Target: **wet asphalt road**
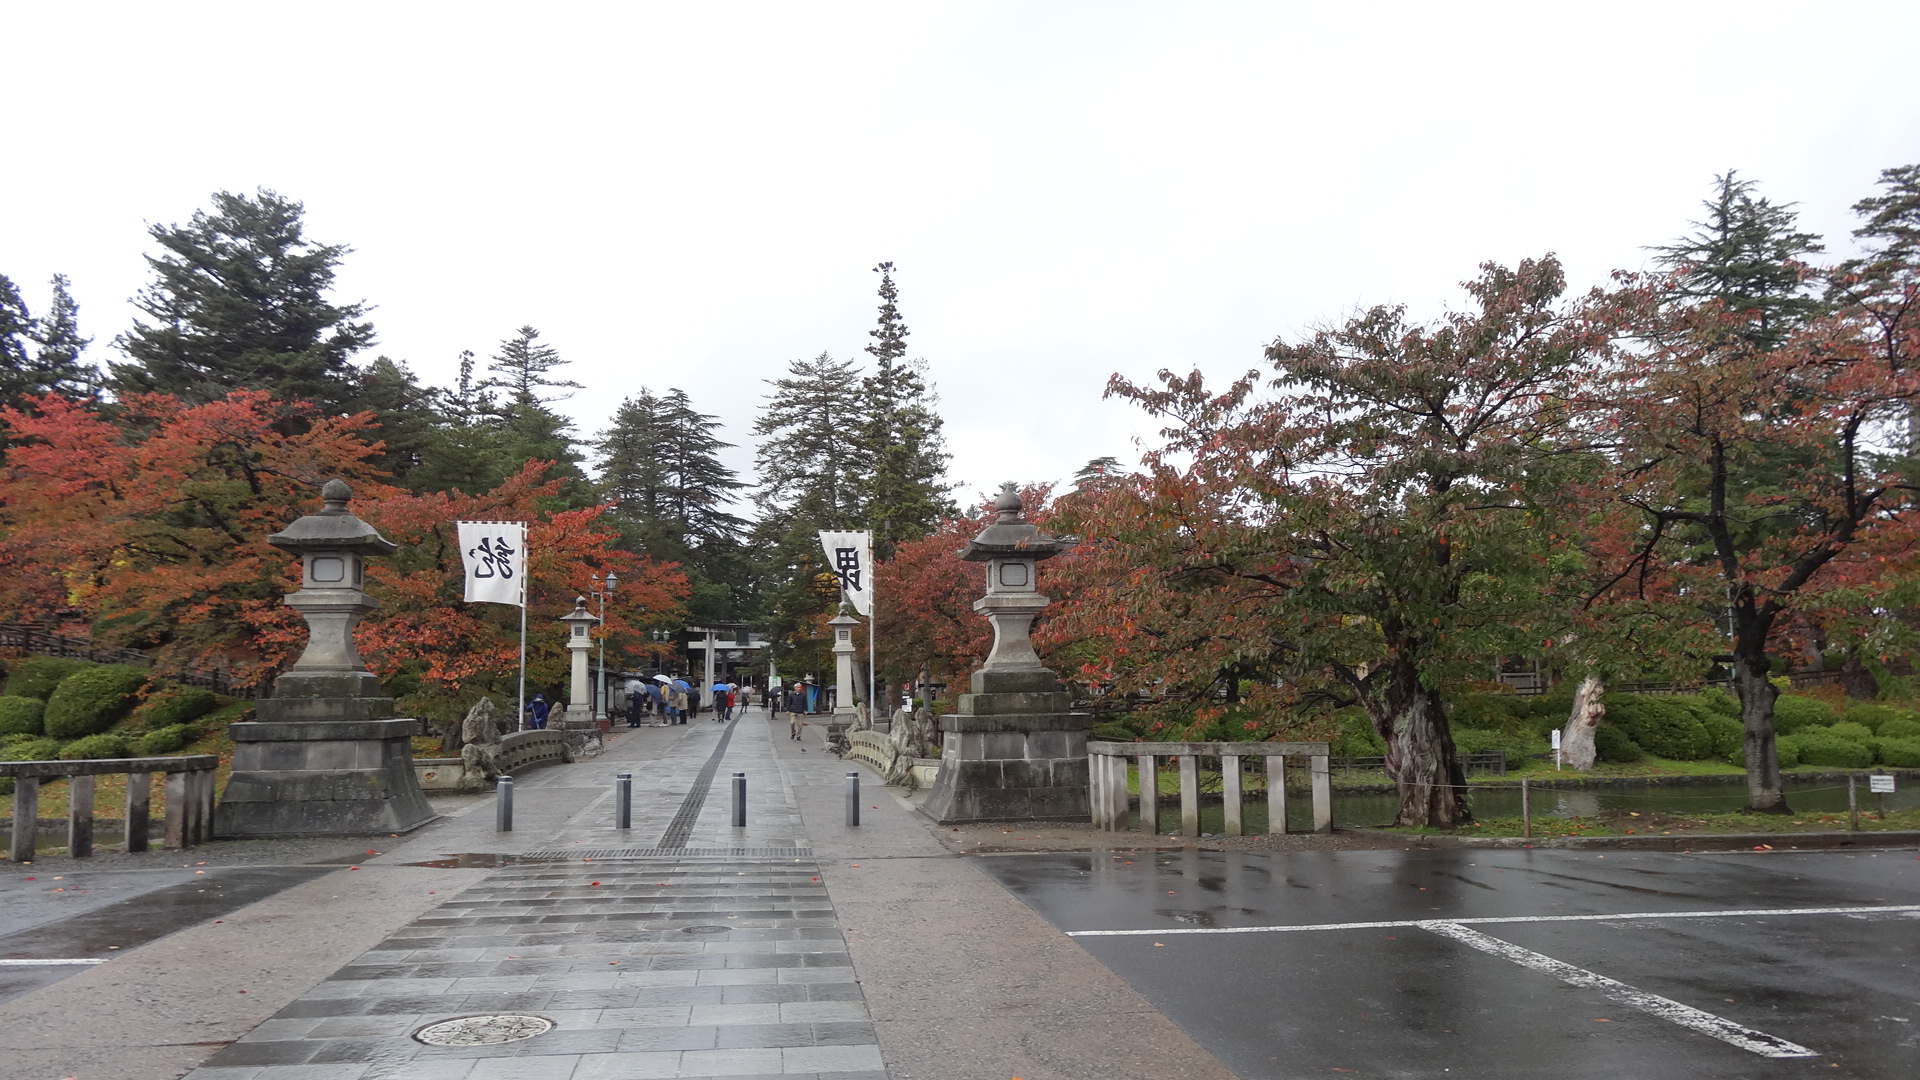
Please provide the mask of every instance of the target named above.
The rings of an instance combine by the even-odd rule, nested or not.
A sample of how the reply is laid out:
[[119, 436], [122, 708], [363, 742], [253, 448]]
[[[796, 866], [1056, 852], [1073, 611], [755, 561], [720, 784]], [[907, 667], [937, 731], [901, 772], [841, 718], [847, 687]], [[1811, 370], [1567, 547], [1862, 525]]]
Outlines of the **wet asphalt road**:
[[[325, 866], [191, 867], [113, 871], [8, 874], [0, 878], [0, 960], [106, 959], [180, 929], [221, 916], [337, 868]], [[83, 965], [25, 966], [0, 964], [0, 1001], [6, 1001], [87, 969]]]
[[[1762, 909], [1920, 905], [1920, 856], [1913, 851], [1696, 854], [1613, 852], [1532, 851], [1331, 851], [1278, 854], [1179, 852], [1008, 855], [982, 858], [981, 866], [1063, 931], [1144, 930], [1144, 935], [1075, 938], [1245, 1080], [1308, 1077], [1553, 1077], [1557, 1080], [1635, 1080], [1833, 1076], [1909, 1080], [1920, 1075], [1920, 911], [1653, 919], [1660, 914]], [[1812, 1052], [1808, 1057], [1768, 1057], [1677, 1023], [1649, 993]], [[1416, 925], [1335, 928], [1344, 923], [1517, 918], [1546, 921], [1472, 923], [1457, 937]], [[1563, 980], [1595, 972], [1643, 993], [1639, 997]], [[1327, 929], [1218, 933], [1224, 927], [1323, 926]]]

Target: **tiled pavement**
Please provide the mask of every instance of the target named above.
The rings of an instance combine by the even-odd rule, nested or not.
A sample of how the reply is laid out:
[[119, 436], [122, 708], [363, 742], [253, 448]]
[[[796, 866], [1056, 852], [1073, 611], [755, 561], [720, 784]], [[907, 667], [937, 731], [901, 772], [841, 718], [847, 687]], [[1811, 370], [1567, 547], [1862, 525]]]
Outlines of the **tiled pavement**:
[[[588, 1080], [666, 1077], [764, 1077], [885, 1080], [879, 1047], [836, 920], [762, 717], [756, 709], [734, 727], [703, 805], [687, 794], [720, 741], [722, 725], [710, 724], [653, 761], [621, 761], [621, 750], [582, 765], [557, 767], [519, 793], [537, 800], [540, 785], [604, 783], [619, 768], [635, 772], [634, 829], [614, 831], [609, 793], [552, 835], [534, 838], [551, 859], [508, 866], [444, 903], [346, 966], [189, 1075], [194, 1080]], [[490, 1046], [433, 1047], [411, 1038], [422, 1027], [445, 1019], [489, 1013], [531, 1014], [553, 1021], [555, 1030], [521, 1041]], [[750, 782], [748, 827], [731, 827], [728, 784], [733, 771], [746, 771]], [[831, 783], [837, 762], [826, 759], [794, 774], [800, 783]], [[586, 857], [585, 850], [663, 849], [676, 853], [638, 858]], [[731, 847], [782, 852], [780, 857], [738, 858], [698, 854]]]

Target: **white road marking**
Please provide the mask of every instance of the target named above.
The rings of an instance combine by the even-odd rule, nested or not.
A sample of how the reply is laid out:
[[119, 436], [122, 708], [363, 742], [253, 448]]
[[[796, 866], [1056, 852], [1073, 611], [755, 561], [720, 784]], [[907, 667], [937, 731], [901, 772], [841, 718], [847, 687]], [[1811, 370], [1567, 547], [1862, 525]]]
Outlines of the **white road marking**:
[[94, 965], [107, 962], [106, 958], [76, 958], [72, 959], [0, 959], [0, 966], [29, 967], [52, 966]]
[[[1703, 918], [1778, 917], [1798, 915], [1842, 915], [1920, 913], [1920, 905], [1900, 905], [1774, 909], [1750, 909], [1602, 914], [1458, 918], [1445, 921], [1460, 925], [1479, 925], [1566, 922], [1605, 922], [1645, 920]], [[1432, 920], [1408, 920], [1323, 924], [1275, 925], [1245, 927], [1185, 927], [1177, 928], [1067, 931], [1069, 937], [1149, 936], [1266, 933], [1424, 927]]]
[[1427, 921], [1416, 924], [1421, 928], [1576, 986], [1601, 991], [1611, 1000], [1728, 1043], [1739, 1048], [1767, 1058], [1796, 1058], [1820, 1056], [1818, 1052], [1664, 997], [1652, 994], [1593, 972], [1482, 933], [1451, 921]]

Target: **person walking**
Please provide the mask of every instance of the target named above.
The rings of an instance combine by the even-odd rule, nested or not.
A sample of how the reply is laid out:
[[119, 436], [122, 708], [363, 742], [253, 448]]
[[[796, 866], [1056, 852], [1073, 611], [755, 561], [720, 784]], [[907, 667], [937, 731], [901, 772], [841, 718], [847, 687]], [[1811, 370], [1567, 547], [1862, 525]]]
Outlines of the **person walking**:
[[790, 739], [800, 740], [807, 725], [805, 721], [806, 707], [805, 694], [803, 684], [795, 682], [786, 702], [786, 707], [790, 721]]
[[769, 715], [769, 719], [776, 721], [780, 711], [780, 696], [776, 688], [763, 691], [762, 702]]

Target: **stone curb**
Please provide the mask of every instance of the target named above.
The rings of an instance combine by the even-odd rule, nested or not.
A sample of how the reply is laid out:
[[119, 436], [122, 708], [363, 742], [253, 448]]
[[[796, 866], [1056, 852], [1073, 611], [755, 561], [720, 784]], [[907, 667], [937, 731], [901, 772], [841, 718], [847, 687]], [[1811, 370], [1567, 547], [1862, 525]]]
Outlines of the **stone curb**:
[[1485, 837], [1417, 834], [1381, 829], [1353, 829], [1341, 831], [1392, 837], [1417, 845], [1471, 848], [1537, 848], [1669, 851], [1702, 851], [1751, 850], [1760, 846], [1776, 849], [1899, 848], [1920, 847], [1920, 830], [1895, 830], [1872, 832], [1844, 832], [1729, 834], [1677, 836], [1522, 837]]

